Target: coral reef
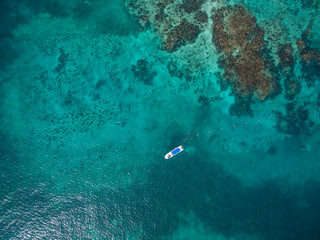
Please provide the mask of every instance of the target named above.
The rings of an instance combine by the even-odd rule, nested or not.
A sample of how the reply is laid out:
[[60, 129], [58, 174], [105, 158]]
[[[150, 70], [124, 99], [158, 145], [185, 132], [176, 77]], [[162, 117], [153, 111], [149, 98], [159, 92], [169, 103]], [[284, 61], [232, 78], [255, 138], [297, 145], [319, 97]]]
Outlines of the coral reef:
[[165, 10], [166, 6], [165, 4], [160, 2], [160, 3], [157, 4], [158, 8], [158, 12], [155, 16], [155, 20], [157, 21], [161, 21], [166, 20], [164, 19], [168, 16], [164, 13], [164, 8]]
[[312, 9], [312, 8], [316, 9], [319, 8], [319, 4], [320, 5], [318, 0], [301, 0], [302, 6], [303, 8], [307, 8]]
[[290, 75], [289, 75], [285, 78], [284, 85], [285, 91], [285, 95], [288, 100], [293, 100], [297, 94], [301, 91], [301, 85], [299, 81], [295, 79]]
[[236, 96], [235, 101], [235, 103], [231, 105], [230, 109], [229, 110], [230, 115], [239, 116], [237, 117], [244, 116], [253, 116], [253, 113], [250, 105], [251, 101], [251, 99], [249, 99], [246, 97]]
[[211, 103], [209, 102], [213, 99], [208, 99], [210, 98], [204, 95], [200, 95], [198, 98], [198, 103], [199, 103], [203, 106], [207, 106]]
[[175, 77], [182, 78], [183, 76], [183, 72], [178, 68], [177, 63], [173, 62], [174, 61], [169, 61], [167, 65], [168, 73], [169, 71], [170, 76]]
[[136, 65], [133, 65], [131, 70], [133, 71], [135, 77], [147, 85], [151, 85], [153, 79], [156, 74], [156, 72], [154, 71], [150, 71], [151, 68], [149, 63], [144, 59], [139, 59], [141, 60], [138, 60]]
[[208, 21], [208, 17], [206, 13], [201, 11], [197, 11], [199, 12], [196, 12], [195, 17], [196, 20], [201, 23], [207, 23]]
[[303, 106], [295, 107], [295, 103], [288, 103], [286, 107], [286, 116], [279, 112], [276, 112], [278, 118], [276, 127], [278, 131], [291, 135], [295, 136], [303, 134], [308, 134], [310, 129], [314, 124], [312, 121], [308, 120], [309, 115], [309, 111]]
[[301, 41], [303, 40], [298, 40], [297, 43], [300, 52], [300, 56], [303, 64], [308, 65], [306, 66], [314, 65], [314, 67], [320, 67], [320, 54], [317, 49], [308, 47], [306, 43], [307, 42]]
[[270, 96], [278, 93], [279, 89], [279, 84], [276, 80], [275, 74], [272, 70], [273, 64], [264, 54], [267, 50], [265, 42], [263, 38], [264, 34], [263, 30], [257, 25], [256, 21], [244, 7], [237, 5], [233, 7], [225, 7], [218, 10], [213, 14], [212, 19], [214, 23], [213, 32], [213, 41], [219, 51], [223, 54], [225, 66], [221, 66], [225, 68], [224, 77], [231, 85], [235, 94], [238, 95], [248, 97], [253, 94], [257, 98], [263, 101]]
[[203, 0], [184, 0], [182, 5], [179, 7], [187, 13], [189, 13], [196, 12], [200, 10], [202, 5], [205, 1]]
[[285, 97], [289, 100], [293, 100], [300, 91], [301, 89], [301, 84], [297, 79], [294, 72], [295, 60], [294, 56], [295, 54], [292, 45], [288, 43], [284, 43], [286, 44], [280, 44], [278, 47], [277, 53], [279, 60], [279, 65], [280, 73], [281, 73], [284, 80], [284, 85]]
[[299, 52], [300, 56], [300, 60], [303, 67], [303, 70], [306, 74], [306, 80], [309, 87], [314, 85], [315, 81], [320, 78], [320, 54], [318, 49], [310, 47], [309, 35], [312, 27], [312, 21], [307, 28], [302, 34], [300, 39], [297, 42]]
[[184, 45], [189, 42], [193, 42], [197, 37], [199, 35], [200, 31], [199, 27], [193, 24], [192, 24], [185, 20], [184, 19], [181, 23], [170, 32], [168, 37], [164, 45], [164, 48], [168, 51], [174, 51], [176, 50], [183, 45]]
[[151, 3], [145, 0], [132, 0], [127, 5], [130, 11], [139, 18], [139, 21], [142, 27], [147, 27], [150, 23], [162, 40], [164, 49], [169, 52], [173, 52], [177, 50], [181, 47], [189, 43], [194, 43], [200, 33], [208, 22], [208, 17], [205, 12], [201, 12], [201, 7], [205, 1], [203, 0], [185, 0], [180, 3], [170, 0], [156, 0], [151, 2]]
[[278, 45], [278, 54], [280, 62], [280, 64], [284, 67], [292, 66], [294, 63], [293, 50], [291, 45], [289, 44]]

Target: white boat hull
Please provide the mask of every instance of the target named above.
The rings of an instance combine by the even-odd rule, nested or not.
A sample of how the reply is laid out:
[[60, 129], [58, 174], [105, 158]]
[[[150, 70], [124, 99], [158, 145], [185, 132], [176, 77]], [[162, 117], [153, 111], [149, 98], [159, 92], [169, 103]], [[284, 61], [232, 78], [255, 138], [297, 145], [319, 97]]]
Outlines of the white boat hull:
[[179, 146], [171, 151], [165, 155], [165, 159], [168, 159], [182, 152], [184, 149], [182, 145]]

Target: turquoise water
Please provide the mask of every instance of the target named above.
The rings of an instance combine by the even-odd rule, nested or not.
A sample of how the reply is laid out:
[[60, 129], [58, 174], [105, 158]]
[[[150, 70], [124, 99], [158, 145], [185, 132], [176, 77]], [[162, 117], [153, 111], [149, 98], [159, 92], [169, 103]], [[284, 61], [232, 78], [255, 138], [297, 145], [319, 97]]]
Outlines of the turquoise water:
[[[320, 41], [320, 2], [313, 0], [235, 1], [178, 0], [100, 0], [68, 1], [52, 0], [44, 2], [4, 0], [0, 2], [1, 15], [0, 36], [0, 139], [0, 239], [202, 239], [235, 240], [320, 239], [320, 149]], [[164, 159], [165, 154], [183, 143], [185, 151], [168, 160]]]

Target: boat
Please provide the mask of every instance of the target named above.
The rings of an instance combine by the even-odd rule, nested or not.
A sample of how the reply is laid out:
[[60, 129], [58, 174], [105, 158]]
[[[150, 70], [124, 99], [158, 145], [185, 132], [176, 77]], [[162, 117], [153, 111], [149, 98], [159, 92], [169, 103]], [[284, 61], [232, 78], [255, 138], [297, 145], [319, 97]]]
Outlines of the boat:
[[165, 159], [168, 159], [176, 155], [184, 150], [183, 146], [181, 145], [171, 151], [165, 155]]

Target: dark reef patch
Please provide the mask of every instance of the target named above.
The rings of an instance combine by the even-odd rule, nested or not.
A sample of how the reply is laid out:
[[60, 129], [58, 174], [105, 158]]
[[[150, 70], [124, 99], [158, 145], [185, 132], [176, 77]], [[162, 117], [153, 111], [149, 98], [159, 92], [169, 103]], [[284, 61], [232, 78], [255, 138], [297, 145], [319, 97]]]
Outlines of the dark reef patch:
[[224, 66], [224, 79], [232, 86], [234, 94], [247, 97], [252, 95], [262, 101], [273, 95], [278, 94], [280, 86], [277, 80], [276, 72], [274, 70], [274, 64], [268, 56], [268, 50], [264, 38], [264, 32], [258, 25], [256, 21], [244, 7], [235, 4], [234, 8], [230, 6], [219, 9], [213, 14], [212, 19], [214, 23], [213, 32], [213, 42], [218, 50], [223, 54], [225, 66]]
[[181, 78], [183, 77], [183, 73], [177, 65], [177, 64], [172, 61], [169, 61], [167, 65], [168, 73], [169, 71], [170, 76], [175, 77]]
[[14, 61], [19, 55], [19, 54], [15, 47], [13, 43], [14, 41], [13, 39], [8, 38], [0, 40], [0, 70], [4, 69], [14, 62]]
[[286, 106], [286, 115], [284, 115], [278, 111], [276, 112], [278, 119], [277, 117], [277, 122], [276, 129], [280, 132], [295, 136], [303, 134], [308, 134], [310, 133], [310, 129], [312, 128], [314, 124], [312, 121], [308, 120], [309, 115], [309, 111], [303, 106], [296, 107], [294, 102], [289, 102]]
[[303, 8], [312, 9], [312, 8], [314, 9], [318, 9], [319, 7], [320, 2], [317, 0], [301, 0], [302, 6]]
[[163, 3], [161, 2], [157, 4], [158, 9], [158, 13], [155, 16], [155, 20], [158, 21], [163, 21], [167, 16], [164, 12], [165, 7], [166, 9], [166, 5]]
[[249, 116], [253, 117], [253, 113], [250, 105], [251, 103], [251, 98], [249, 97], [236, 96], [235, 99], [235, 103], [231, 105], [229, 111], [230, 115], [241, 117], [239, 116]]
[[208, 15], [200, 9], [205, 2], [205, 0], [185, 0], [178, 2], [171, 0], [156, 0], [148, 3], [146, 0], [130, 0], [127, 5], [131, 13], [137, 16], [142, 27], [152, 26], [157, 34], [159, 35], [162, 41], [164, 49], [169, 52], [173, 52], [177, 50], [181, 47], [187, 44], [194, 43], [200, 32], [204, 30], [208, 23]]
[[4, 69], [14, 62], [15, 59], [19, 56], [19, 52], [16, 48], [16, 42], [13, 36], [12, 32], [19, 24], [28, 23], [28, 14], [19, 13], [18, 9], [18, 4], [17, 2], [2, 0], [4, 1], [0, 1], [0, 23], [1, 21], [0, 28], [0, 70]]
[[198, 103], [199, 103], [203, 106], [208, 106], [210, 103], [211, 98], [210, 100], [210, 98], [204, 95], [200, 95], [198, 98]]
[[97, 90], [104, 86], [105, 84], [106, 86], [107, 80], [101, 79], [96, 83], [96, 84], [94, 88], [96, 90]]
[[287, 44], [279, 44], [277, 53], [279, 60], [278, 68], [281, 76], [284, 80], [284, 87], [285, 97], [289, 100], [294, 100], [295, 97], [300, 93], [301, 87], [301, 83], [300, 83], [295, 75], [294, 68], [295, 64], [294, 51], [291, 45], [292, 44], [285, 43]]
[[200, 32], [200, 28], [197, 26], [185, 20], [184, 20], [170, 32], [166, 41], [164, 45], [164, 48], [168, 51], [172, 52], [175, 51], [182, 46], [190, 42], [193, 43], [198, 36]]
[[279, 66], [278, 64], [280, 74], [281, 76], [284, 80], [284, 85], [285, 97], [289, 100], [294, 100], [296, 96], [300, 93], [301, 87], [301, 83], [296, 76], [294, 69], [296, 60], [294, 57], [295, 53], [292, 46], [290, 44], [286, 43], [286, 44], [279, 45], [278, 48], [277, 54], [279, 59]]
[[217, 79], [218, 84], [219, 83], [221, 90], [221, 91], [225, 91], [229, 88], [229, 84], [223, 79], [223, 73], [221, 72], [217, 72], [214, 74]]
[[200, 76], [195, 76], [193, 72], [189, 69], [182, 66], [175, 62], [171, 61], [169, 61], [167, 65], [168, 73], [169, 71], [170, 76], [175, 77], [177, 77], [181, 79], [183, 78], [187, 81], [194, 81]]
[[158, 1], [166, 6], [170, 4], [174, 3], [174, 0], [160, 0]]
[[48, 13], [56, 17], [66, 17], [70, 15], [71, 8], [67, 3], [59, 1], [30, 1], [32, 0], [18, 1], [2, 0], [0, 3], [0, 23], [0, 69], [4, 69], [14, 62], [14, 61], [19, 55], [19, 50], [18, 52], [16, 41], [13, 36], [12, 32], [15, 28], [21, 24], [26, 24], [32, 19], [36, 16], [41, 13]]
[[201, 11], [197, 11], [199, 12], [196, 12], [195, 17], [196, 20], [201, 23], [207, 23], [208, 21], [208, 17], [206, 13]]
[[296, 79], [292, 77], [294, 76], [289, 75], [287, 76], [286, 77], [284, 83], [285, 95], [288, 100], [292, 100], [300, 93], [301, 89], [301, 85], [299, 81]]
[[64, 69], [67, 62], [68, 54], [66, 54], [64, 50], [62, 49], [64, 48], [60, 48], [60, 54], [58, 60], [58, 64], [56, 68], [55, 69], [56, 72], [59, 72]]
[[202, 5], [205, 1], [206, 0], [184, 0], [181, 6], [179, 7], [187, 13], [189, 13], [196, 12], [200, 10]]
[[297, 42], [299, 49], [300, 53], [300, 57], [303, 68], [303, 71], [306, 75], [305, 79], [309, 87], [313, 86], [316, 80], [319, 80], [320, 76], [320, 53], [315, 48], [311, 48], [307, 46], [306, 42], [300, 40]]
[[74, 97], [74, 93], [70, 90], [69, 89], [64, 98], [63, 105], [66, 106], [72, 106], [70, 105], [75, 104], [76, 98]]
[[278, 45], [278, 55], [280, 60], [280, 64], [284, 67], [292, 66], [294, 63], [293, 50], [291, 45], [289, 44]]
[[146, 85], [151, 85], [153, 79], [157, 73], [156, 72], [151, 70], [151, 66], [149, 62], [144, 59], [141, 59], [137, 61], [136, 65], [133, 65], [131, 70], [134, 74], [135, 77], [141, 81]]
[[274, 146], [270, 146], [267, 151], [267, 153], [271, 155], [275, 155], [277, 152], [277, 148]]
[[305, 77], [307, 84], [309, 87], [314, 86], [315, 81], [319, 80], [320, 78], [320, 54], [319, 49], [313, 48], [310, 47], [310, 42], [309, 37], [313, 22], [310, 22], [310, 23], [306, 30], [302, 33], [301, 38], [301, 39], [297, 41], [298, 48], [300, 55], [300, 59], [303, 69], [302, 67], [303, 72], [307, 75]]

